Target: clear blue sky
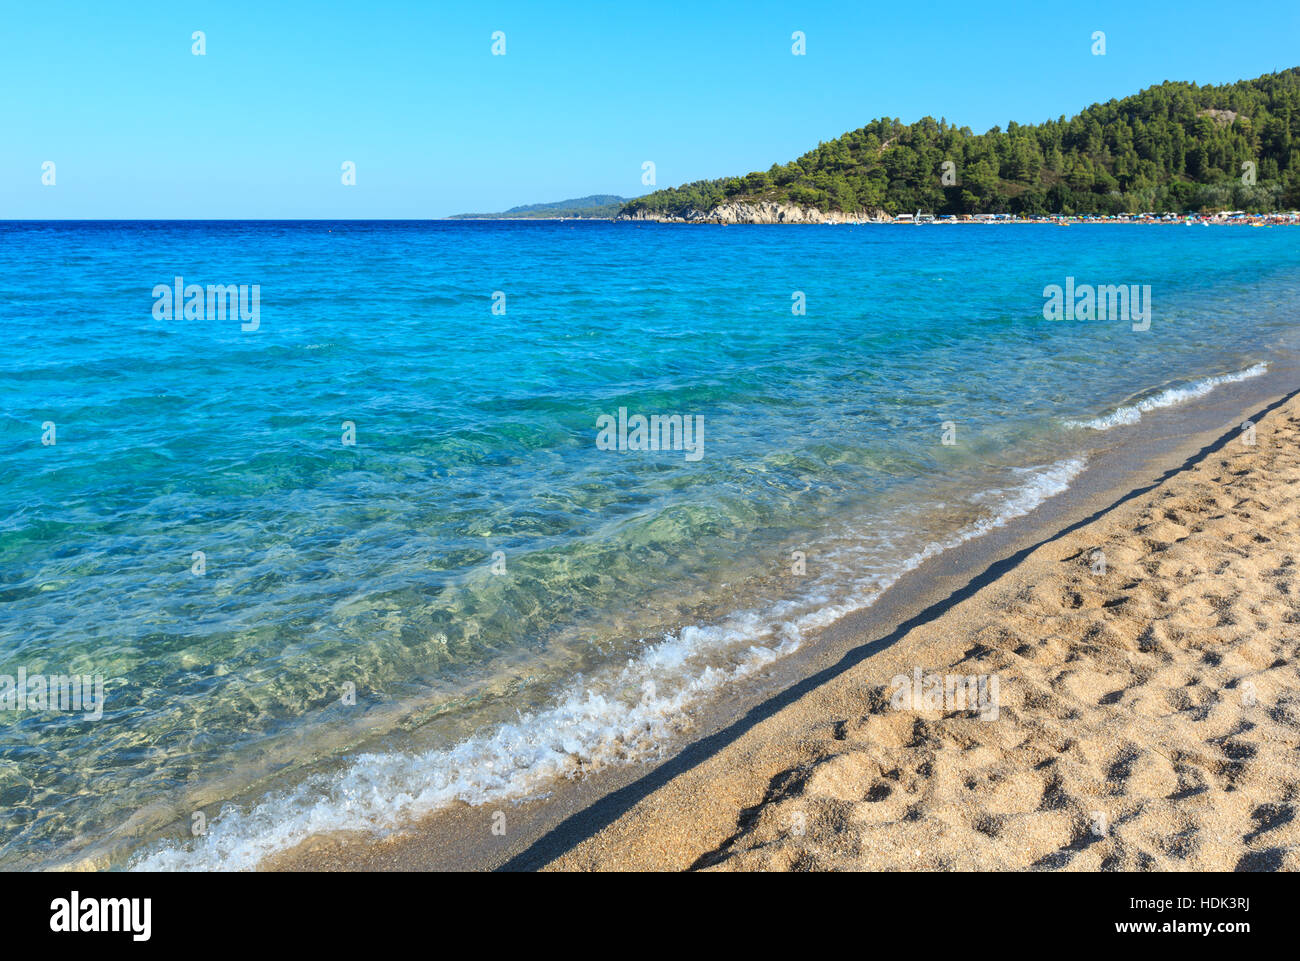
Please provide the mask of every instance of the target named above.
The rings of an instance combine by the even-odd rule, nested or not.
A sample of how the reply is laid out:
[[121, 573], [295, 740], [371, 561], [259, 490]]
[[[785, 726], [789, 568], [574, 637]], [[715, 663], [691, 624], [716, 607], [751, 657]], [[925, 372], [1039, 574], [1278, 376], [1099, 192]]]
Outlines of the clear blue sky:
[[[1300, 64], [1300, 3], [1269, 0], [1239, 4], [1191, 0], [1149, 11], [1126, 3], [924, 3], [683, 2], [545, 3], [235, 0], [210, 3], [13, 1], [0, 18], [0, 218], [433, 217], [599, 193], [640, 194], [642, 161], [657, 163], [658, 186], [767, 168], [881, 115], [912, 121], [929, 113], [980, 131], [1009, 120], [1036, 123], [1170, 79], [1219, 84]], [[340, 164], [357, 163], [357, 186], [340, 185]], [[41, 163], [56, 161], [56, 186], [41, 186]], [[790, 54], [794, 30], [807, 34], [807, 56]], [[1107, 56], [1090, 53], [1094, 30], [1107, 33]], [[506, 56], [491, 56], [491, 34], [506, 32]], [[190, 53], [194, 30], [206, 32], [206, 57]]]

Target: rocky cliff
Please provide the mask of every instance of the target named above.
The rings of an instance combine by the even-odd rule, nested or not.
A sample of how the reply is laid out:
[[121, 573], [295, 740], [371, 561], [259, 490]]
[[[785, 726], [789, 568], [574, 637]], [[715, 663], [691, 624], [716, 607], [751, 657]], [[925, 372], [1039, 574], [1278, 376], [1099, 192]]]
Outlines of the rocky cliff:
[[681, 216], [642, 211], [620, 214], [614, 219], [621, 220], [691, 223], [756, 224], [805, 223], [850, 223], [871, 222], [890, 219], [882, 211], [875, 211], [852, 214], [836, 211], [823, 212], [814, 207], [808, 208], [767, 201], [737, 201], [719, 205], [707, 211], [689, 210]]

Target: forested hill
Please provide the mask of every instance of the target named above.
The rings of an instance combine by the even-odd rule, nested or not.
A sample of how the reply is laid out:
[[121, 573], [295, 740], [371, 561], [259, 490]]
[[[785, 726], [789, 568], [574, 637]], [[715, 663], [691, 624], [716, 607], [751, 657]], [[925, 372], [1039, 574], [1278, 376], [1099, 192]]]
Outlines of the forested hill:
[[592, 195], [586, 197], [554, 202], [519, 206], [497, 213], [471, 213], [454, 215], [447, 219], [550, 219], [564, 217], [573, 217], [607, 219], [613, 217], [626, 202], [627, 198], [611, 195]]
[[816, 148], [795, 161], [743, 176], [694, 183], [649, 194], [624, 204], [621, 213], [681, 216], [691, 210], [703, 212], [730, 201], [767, 200], [830, 211], [894, 214], [919, 210], [937, 213], [1104, 213], [1230, 209], [1267, 211], [1300, 208], [1300, 67], [1219, 87], [1169, 81], [1129, 97], [1089, 107], [1073, 118], [1023, 126], [1016, 123], [981, 134], [928, 117], [909, 125], [883, 118]]

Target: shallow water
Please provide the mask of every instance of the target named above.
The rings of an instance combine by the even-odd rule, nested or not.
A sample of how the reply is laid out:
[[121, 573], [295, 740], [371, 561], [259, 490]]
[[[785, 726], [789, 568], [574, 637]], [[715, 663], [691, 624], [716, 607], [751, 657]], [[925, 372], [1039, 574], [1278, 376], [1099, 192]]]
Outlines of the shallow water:
[[[101, 720], [41, 711], [0, 711], [0, 866], [61, 864], [244, 867], [316, 830], [394, 824], [445, 803], [532, 796], [557, 777], [657, 754], [709, 692], [802, 644], [810, 631], [870, 599], [920, 559], [1026, 510], [1067, 486], [1111, 429], [1140, 430], [1141, 413], [1212, 391], [1221, 376], [1249, 377], [1295, 339], [1300, 230], [1161, 226], [695, 227], [594, 223], [220, 223], [0, 224], [0, 310], [11, 334], [0, 361], [0, 674], [102, 674], [107, 698]], [[192, 284], [260, 284], [260, 326], [244, 332], [238, 319], [156, 320], [152, 290], [179, 275]], [[1076, 283], [1151, 285], [1151, 329], [1136, 333], [1128, 320], [1044, 320], [1044, 287]], [[701, 453], [599, 449], [597, 417], [618, 412], [701, 417]], [[185, 840], [197, 810], [210, 822], [203, 838]], [[355, 447], [343, 444], [343, 421], [355, 424]], [[806, 296], [806, 315], [791, 313], [794, 292]]]

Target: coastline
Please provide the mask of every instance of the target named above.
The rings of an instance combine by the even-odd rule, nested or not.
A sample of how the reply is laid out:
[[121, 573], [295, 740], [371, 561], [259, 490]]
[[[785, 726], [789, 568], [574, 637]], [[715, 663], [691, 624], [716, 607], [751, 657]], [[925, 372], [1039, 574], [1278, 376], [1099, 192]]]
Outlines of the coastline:
[[660, 215], [619, 215], [612, 217], [449, 217], [436, 219], [448, 222], [502, 223], [535, 222], [549, 223], [582, 222], [748, 226], [793, 225], [849, 225], [940, 226], [963, 225], [1043, 225], [1047, 226], [1098, 225], [1181, 226], [1192, 225], [1219, 226], [1300, 226], [1300, 217], [1294, 213], [1279, 212], [1231, 217], [1197, 214], [1173, 215], [1070, 215], [1060, 214], [1026, 217], [1011, 214], [967, 215], [913, 220], [914, 215], [857, 215], [834, 211], [822, 212], [814, 209], [780, 207], [770, 215], [739, 217], [712, 211], [684, 216]]
[[1016, 577], [1035, 551], [1102, 524], [1152, 492], [1151, 484], [1170, 484], [1231, 440], [1239, 420], [1275, 403], [1294, 389], [1295, 367], [1277, 363], [1264, 378], [1229, 384], [1187, 405], [1147, 414], [1141, 430], [1116, 431], [1114, 440], [1070, 490], [999, 529], [935, 556], [904, 576], [871, 607], [847, 616], [799, 651], [722, 694], [695, 719], [690, 743], [678, 745], [660, 762], [608, 768], [580, 781], [561, 783], [545, 798], [497, 807], [471, 808], [461, 805], [430, 815], [407, 831], [382, 839], [352, 834], [317, 836], [263, 863], [264, 869], [607, 869], [641, 867], [679, 870], [696, 864], [736, 835], [738, 814], [763, 802], [775, 774], [809, 761], [798, 752], [824, 739], [828, 703], [861, 682], [845, 680], [866, 670], [876, 677], [907, 650], [919, 667], [942, 668], [947, 649], [933, 645], [924, 658], [915, 657], [916, 634], [974, 596], [984, 596]]
[[[775, 714], [688, 777], [670, 783], [623, 818], [546, 865], [553, 870], [603, 870], [613, 866], [734, 870], [994, 870], [1247, 871], [1300, 869], [1300, 829], [1290, 803], [1300, 779], [1293, 757], [1300, 746], [1300, 703], [1297, 698], [1293, 543], [1300, 526], [1295, 484], [1300, 477], [1300, 401], [1295, 394], [1258, 421], [1254, 447], [1231, 431], [1195, 462], [1139, 495], [1043, 543], [1001, 576], [904, 635], [896, 646], [850, 668]], [[908, 704], [906, 679], [921, 674], [1000, 677], [1000, 709], [990, 718], [973, 711]], [[731, 813], [717, 810], [708, 800], [727, 791], [736, 796]], [[1096, 551], [1109, 561], [1099, 574]]]
[[1132, 224], [1147, 226], [1164, 225], [1244, 226], [1261, 227], [1300, 225], [1300, 211], [1274, 211], [1266, 213], [1246, 213], [1242, 211], [1223, 211], [1179, 214], [1171, 213], [1137, 212], [1117, 214], [1071, 214], [1059, 213], [1024, 216], [1007, 212], [937, 216], [925, 211], [892, 215], [883, 210], [852, 212], [820, 209], [770, 201], [739, 201], [726, 203], [707, 210], [690, 209], [677, 214], [653, 213], [642, 210], [621, 212], [611, 219], [615, 222], [723, 225], [781, 225], [796, 224], [856, 226], [882, 224], [909, 226], [998, 225], [1029, 224], [1056, 226], [1103, 224], [1107, 225]]

